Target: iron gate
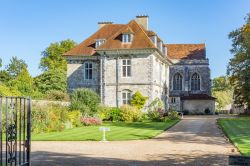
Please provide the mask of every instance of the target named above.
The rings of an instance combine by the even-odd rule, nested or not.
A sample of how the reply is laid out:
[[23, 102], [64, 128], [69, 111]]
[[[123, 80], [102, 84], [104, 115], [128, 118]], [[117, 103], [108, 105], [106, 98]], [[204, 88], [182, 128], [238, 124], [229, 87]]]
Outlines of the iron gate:
[[30, 147], [31, 139], [31, 99], [23, 97], [0, 97], [0, 127], [1, 131], [0, 136], [0, 150], [1, 148], [0, 157], [0, 165], [7, 166], [30, 166], [30, 151], [31, 145]]

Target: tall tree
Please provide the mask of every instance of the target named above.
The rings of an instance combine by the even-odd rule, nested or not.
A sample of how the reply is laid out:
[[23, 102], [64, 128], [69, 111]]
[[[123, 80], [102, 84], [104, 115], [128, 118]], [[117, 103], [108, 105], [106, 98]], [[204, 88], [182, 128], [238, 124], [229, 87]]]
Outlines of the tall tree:
[[220, 110], [226, 107], [227, 105], [232, 104], [233, 100], [233, 95], [232, 88], [229, 81], [228, 77], [222, 76], [215, 78], [212, 81], [212, 95], [217, 98], [216, 100], [217, 106], [216, 104], [216, 109]]
[[33, 89], [32, 85], [33, 83], [33, 79], [29, 73], [26, 67], [24, 67], [14, 80], [11, 81], [10, 84], [12, 87], [16, 87], [17, 90], [21, 92], [23, 96], [30, 96], [32, 93]]
[[76, 42], [72, 41], [74, 40], [64, 40], [59, 42], [53, 43], [42, 52], [42, 56], [43, 56], [40, 63], [40, 68], [45, 71], [50, 70], [60, 69], [66, 71], [67, 67], [67, 63], [65, 59], [63, 58], [63, 54], [71, 49], [76, 46]]
[[20, 59], [19, 59], [15, 56], [10, 60], [10, 64], [6, 67], [8, 68], [6, 69], [10, 76], [14, 78], [15, 77], [18, 75], [19, 75], [23, 68], [27, 68], [27, 65], [24, 60]]
[[34, 79], [34, 85], [38, 90], [40, 92], [44, 94], [48, 93], [50, 91], [55, 90], [59, 91], [66, 92], [66, 80], [67, 80], [66, 76], [66, 72], [62, 70], [48, 70], [43, 73], [35, 78]]
[[239, 106], [247, 106], [248, 110], [250, 110], [250, 16], [249, 14], [246, 18], [246, 22], [242, 27], [237, 29], [229, 34], [229, 38], [232, 39], [232, 47], [231, 52], [234, 56], [233, 57], [230, 61], [228, 65], [228, 74], [230, 77], [230, 82], [232, 85], [234, 89], [234, 102]]

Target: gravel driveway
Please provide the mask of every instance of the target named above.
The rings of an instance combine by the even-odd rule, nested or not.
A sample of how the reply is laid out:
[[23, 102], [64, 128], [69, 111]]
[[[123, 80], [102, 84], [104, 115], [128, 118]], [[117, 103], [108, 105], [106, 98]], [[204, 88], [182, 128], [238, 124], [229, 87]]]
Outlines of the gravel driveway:
[[33, 166], [58, 166], [103, 165], [128, 165], [132, 166], [149, 165], [222, 165], [227, 165], [228, 155], [231, 154], [237, 154], [237, 152], [232, 153], [231, 151], [235, 147], [228, 143], [220, 130], [216, 124], [216, 120], [217, 116], [188, 116], [172, 128], [153, 139], [137, 141], [126, 141], [98, 142], [85, 141], [79, 142], [32, 142], [32, 154], [31, 158]]

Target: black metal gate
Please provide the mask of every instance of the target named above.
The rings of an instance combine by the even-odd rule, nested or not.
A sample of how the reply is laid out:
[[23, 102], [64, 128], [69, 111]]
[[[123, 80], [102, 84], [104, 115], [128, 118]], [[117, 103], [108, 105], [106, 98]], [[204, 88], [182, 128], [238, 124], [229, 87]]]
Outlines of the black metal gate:
[[0, 157], [0, 165], [7, 166], [26, 166], [30, 165], [30, 151], [31, 145], [30, 147], [31, 139], [31, 99], [23, 97], [0, 97], [0, 127], [1, 131], [0, 136], [0, 150], [1, 148]]

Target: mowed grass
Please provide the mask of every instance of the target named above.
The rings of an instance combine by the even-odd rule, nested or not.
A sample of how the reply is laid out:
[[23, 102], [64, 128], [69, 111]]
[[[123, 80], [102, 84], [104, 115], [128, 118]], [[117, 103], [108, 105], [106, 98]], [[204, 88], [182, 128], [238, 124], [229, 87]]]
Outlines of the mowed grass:
[[249, 156], [250, 156], [250, 117], [243, 117], [241, 118], [237, 118], [219, 119], [218, 122], [220, 126], [221, 126], [223, 130], [229, 138], [240, 151], [242, 155]]
[[[164, 122], [135, 122], [131, 123], [125, 122], [106, 122], [101, 125], [101, 126], [105, 126], [110, 127], [111, 131], [107, 132], [106, 136], [107, 140], [111, 141], [126, 140], [133, 140], [148, 139], [154, 137], [159, 134], [168, 129], [177, 123], [180, 120], [170, 120], [172, 121]], [[67, 129], [61, 132], [54, 132], [38, 134], [33, 134], [32, 136], [32, 140], [35, 141], [100, 141], [102, 138], [102, 132], [98, 130], [100, 126], [86, 126], [82, 127], [79, 127], [71, 129]]]

